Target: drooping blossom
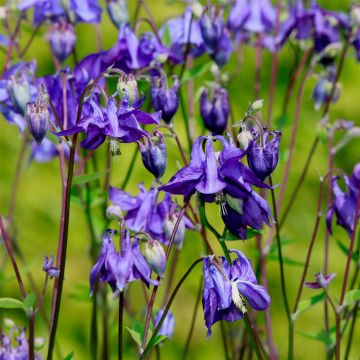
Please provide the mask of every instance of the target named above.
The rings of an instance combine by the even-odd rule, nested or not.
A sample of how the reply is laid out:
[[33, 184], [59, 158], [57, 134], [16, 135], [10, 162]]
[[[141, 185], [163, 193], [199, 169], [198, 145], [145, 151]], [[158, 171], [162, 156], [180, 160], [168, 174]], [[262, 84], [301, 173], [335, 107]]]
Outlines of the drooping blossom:
[[113, 237], [116, 232], [117, 231], [108, 229], [103, 236], [102, 249], [97, 261], [90, 272], [90, 291], [92, 295], [97, 277], [100, 282], [107, 282], [111, 287], [113, 292], [120, 292], [124, 291], [126, 285], [131, 282], [140, 279], [148, 286], [149, 284], [156, 285], [160, 284], [155, 280], [151, 280], [151, 270], [140, 250], [139, 241], [136, 237], [132, 241], [129, 232], [125, 231], [122, 239], [121, 250], [116, 252], [113, 241]]
[[55, 267], [54, 264], [54, 256], [52, 255], [49, 257], [45, 256], [44, 258], [43, 267], [43, 271], [49, 275], [51, 277], [58, 278], [60, 273], [60, 270]]
[[[173, 335], [175, 326], [175, 318], [171, 311], [168, 311], [163, 322], [158, 334], [159, 335], [165, 336], [170, 339]], [[159, 309], [161, 310], [158, 310], [154, 318], [154, 327], [156, 327], [159, 323], [164, 312], [164, 309]]]
[[163, 247], [158, 240], [150, 240], [146, 241], [144, 255], [147, 262], [152, 270], [162, 278], [164, 277], [165, 273], [166, 266], [167, 260], [165, 252]]
[[281, 132], [276, 130], [274, 132], [270, 132], [265, 128], [263, 129], [262, 140], [261, 135], [257, 132], [254, 133], [254, 137], [253, 144], [249, 150], [247, 154], [247, 158], [248, 162], [250, 168], [259, 179], [263, 181], [273, 172], [276, 167], [278, 162], [280, 142], [281, 138]]
[[356, 212], [357, 205], [360, 189], [360, 163], [357, 163], [349, 179], [345, 174], [343, 178], [346, 188], [344, 192], [340, 187], [338, 183], [339, 178], [335, 175], [332, 179], [332, 188], [334, 199], [327, 213], [326, 218], [328, 231], [332, 234], [332, 220], [334, 215], [336, 216], [337, 224], [344, 228], [350, 237], [354, 229], [354, 222], [355, 216], [360, 216], [360, 211]]
[[264, 287], [258, 284], [250, 262], [239, 250], [231, 250], [231, 252], [235, 252], [237, 256], [231, 267], [223, 256], [219, 261], [210, 256], [204, 258], [204, 264], [203, 268], [204, 276], [204, 286], [202, 300], [204, 314], [205, 324], [208, 330], [208, 337], [211, 333], [211, 328], [213, 324], [221, 320], [231, 322], [242, 319], [247, 310], [247, 306], [245, 300], [253, 309], [258, 311], [267, 309], [270, 304], [270, 298]]
[[321, 288], [326, 289], [330, 283], [336, 275], [335, 273], [329, 274], [325, 276], [320, 272], [315, 274], [314, 273], [315, 281], [313, 282], [305, 282], [304, 285], [309, 288], [315, 289], [319, 289]]
[[65, 22], [60, 22], [53, 25], [50, 29], [48, 36], [52, 51], [56, 58], [61, 62], [65, 61], [69, 55], [70, 55], [74, 48], [76, 43], [76, 39], [77, 39], [75, 34], [73, 24]]

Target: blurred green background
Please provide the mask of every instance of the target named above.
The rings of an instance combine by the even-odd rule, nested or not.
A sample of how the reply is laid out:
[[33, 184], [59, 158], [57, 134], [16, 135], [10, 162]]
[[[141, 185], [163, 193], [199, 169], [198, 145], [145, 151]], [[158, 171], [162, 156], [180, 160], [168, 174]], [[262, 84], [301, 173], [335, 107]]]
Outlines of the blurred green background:
[[[27, 289], [31, 288], [24, 271], [29, 271], [36, 280], [38, 288], [42, 287], [44, 276], [42, 269], [43, 255], [56, 254], [61, 203], [61, 189], [58, 158], [44, 164], [34, 162], [24, 165], [20, 180], [15, 213], [16, 239], [26, 258], [27, 266], [21, 265], [21, 271], [26, 280]], [[88, 359], [90, 350], [90, 335], [91, 301], [88, 296], [88, 278], [92, 264], [89, 258], [90, 236], [82, 206], [72, 203], [66, 274], [58, 333], [58, 340], [63, 356], [74, 350], [76, 359]], [[327, 166], [327, 144], [321, 143], [316, 153], [300, 195], [282, 231], [282, 238], [293, 241], [284, 248], [284, 255], [290, 259], [303, 263], [314, 226], [320, 174], [325, 174]], [[175, 301], [172, 310], [176, 318], [175, 337], [161, 346], [162, 359], [180, 359], [190, 324], [199, 283], [200, 265], [185, 283]], [[299, 128], [293, 164], [285, 199], [285, 203], [298, 178], [316, 133], [321, 114], [313, 109], [312, 92], [317, 79], [311, 77], [306, 84], [301, 110]], [[230, 96], [236, 119], [242, 117], [249, 103], [254, 100], [255, 50], [246, 46], [243, 51], [243, 62], [240, 68], [234, 54], [222, 72], [236, 76], [230, 84]], [[4, 216], [7, 212], [16, 163], [22, 139], [17, 128], [0, 119], [0, 213]], [[330, 109], [330, 122], [340, 119], [354, 120], [360, 126], [359, 97], [360, 68], [351, 47], [340, 80], [343, 86], [341, 97]], [[323, 304], [318, 304], [300, 316], [296, 323], [295, 359], [325, 358], [325, 349], [323, 343], [302, 336], [299, 332], [319, 333], [324, 327]], [[268, 260], [268, 279], [271, 298], [271, 311], [274, 337], [280, 353], [280, 358], [285, 358], [287, 349], [287, 324], [280, 288], [279, 266], [276, 261]], [[190, 359], [216, 359], [224, 357], [219, 323], [214, 326], [211, 338], [207, 339], [200, 305], [197, 320], [188, 355]], [[337, 276], [330, 286], [330, 293], [335, 299], [339, 299], [346, 259], [345, 254], [338, 249], [336, 238], [348, 245], [348, 238], [344, 230], [335, 228], [335, 233], [330, 242], [330, 272], [336, 272]], [[293, 52], [287, 45], [280, 53], [273, 114], [273, 127], [277, 124], [289, 78], [289, 72], [293, 64]], [[203, 254], [203, 245], [200, 237], [194, 232], [188, 232], [180, 258], [175, 279], [179, 278], [198, 255]], [[43, 33], [35, 41], [26, 55], [26, 60], [37, 59], [39, 76], [54, 72], [49, 49]], [[131, 327], [134, 320], [144, 320], [144, 295], [140, 284], [132, 283], [125, 294], [135, 318], [125, 315], [125, 326]], [[180, 1], [147, 0], [158, 26], [168, 18], [181, 13], [185, 4]], [[111, 185], [120, 186], [131, 160], [135, 145], [122, 145], [122, 155], [112, 159]], [[288, 121], [283, 129], [280, 163], [274, 175], [274, 181], [279, 184], [283, 173], [294, 113], [295, 96], [298, 88], [297, 83], [288, 112]], [[359, 142], [356, 138], [335, 155], [335, 165], [348, 173], [359, 159], [360, 147]], [[79, 58], [96, 50], [95, 31], [93, 26], [81, 24], [76, 29], [78, 40], [76, 48]], [[8, 260], [0, 273], [0, 297], [21, 297]], [[323, 258], [325, 222], [323, 218], [312, 258], [307, 280], [312, 280], [312, 274], [323, 269]], [[264, 50], [261, 77], [261, 98], [265, 99], [264, 118], [267, 112], [271, 63], [272, 55]], [[127, 190], [133, 194], [137, 193], [137, 184], [142, 180], [148, 188], [153, 180], [138, 158]], [[293, 304], [300, 279], [302, 266], [286, 265], [286, 277], [290, 303]], [[116, 41], [117, 31], [104, 11], [102, 18], [101, 35], [104, 49], [110, 48]], [[115, 359], [117, 350], [116, 331], [117, 303], [109, 295], [111, 332], [110, 337], [110, 348]], [[164, 181], [168, 180], [177, 168], [176, 162], [181, 160], [174, 143], [168, 138], [169, 162]], [[257, 258], [255, 239], [244, 242], [232, 242], [229, 247], [240, 249], [256, 264]], [[347, 10], [350, 0], [319, 1], [326, 8]], [[125, 330], [125, 358], [136, 358], [135, 344]], [[217, 206], [209, 205], [209, 216], [211, 223], [220, 230], [222, 225]], [[179, 110], [174, 121], [177, 130], [186, 144], [184, 121]], [[48, 337], [47, 327], [39, 315], [36, 322], [36, 336]], [[13, 310], [2, 314], [25, 326], [26, 320], [20, 312]], [[353, 341], [352, 359], [357, 359], [360, 351], [360, 335], [358, 330]], [[95, 209], [95, 224], [99, 240], [101, 239], [102, 217], [99, 209]], [[195, 80], [195, 93], [212, 75], [206, 74]], [[105, 154], [103, 146], [97, 156], [100, 169], [105, 167]], [[197, 104], [195, 104], [196, 133], [200, 134], [201, 122]], [[23, 30], [21, 43], [25, 44], [31, 35], [30, 31]], [[50, 286], [44, 304], [46, 311], [50, 311]], [[315, 294], [313, 290], [304, 289], [302, 300]], [[222, 250], [216, 244], [216, 239], [209, 235], [213, 246], [220, 255]], [[136, 0], [129, 0], [129, 9], [131, 16], [134, 12]], [[4, 246], [0, 244], [0, 261], [4, 263], [5, 253]], [[235, 331], [244, 326], [240, 321], [230, 327]], [[155, 307], [159, 307], [163, 296], [163, 285]], [[263, 314], [258, 314], [258, 324], [264, 323]], [[210, 61], [205, 55], [195, 63]], [[4, 64], [4, 57], [1, 53], [0, 66]], [[331, 313], [331, 323], [334, 327], [334, 317]], [[140, 16], [147, 16], [142, 8]], [[71, 58], [67, 63], [73, 65]]]

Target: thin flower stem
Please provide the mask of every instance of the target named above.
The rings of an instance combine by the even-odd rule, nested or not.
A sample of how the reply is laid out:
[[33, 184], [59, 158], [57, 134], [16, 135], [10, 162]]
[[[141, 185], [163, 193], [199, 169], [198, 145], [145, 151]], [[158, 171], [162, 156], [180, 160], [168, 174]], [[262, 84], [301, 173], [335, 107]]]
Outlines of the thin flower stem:
[[122, 360], [123, 358], [123, 320], [124, 300], [124, 292], [120, 292], [119, 297], [119, 310], [118, 321], [118, 360]]
[[4, 225], [2, 216], [0, 216], [0, 227], [3, 239], [14, 270], [23, 300], [25, 299], [27, 294], [24, 286], [15, 257], [10, 238], [6, 230]]
[[190, 327], [185, 345], [182, 359], [185, 360], [187, 356], [189, 350], [191, 339], [193, 335], [193, 331], [195, 326], [196, 319], [199, 307], [200, 299], [201, 299], [202, 287], [203, 278], [201, 276], [197, 295], [194, 307], [192, 319]]
[[226, 330], [223, 322], [221, 320], [219, 326], [220, 324], [221, 335], [223, 346], [224, 356], [225, 360], [230, 360], [229, 353], [228, 345], [227, 336]]
[[273, 208], [275, 222], [276, 236], [278, 254], [280, 270], [281, 290], [288, 322], [289, 335], [288, 350], [288, 360], [291, 360], [293, 357], [293, 341], [292, 323], [289, 303], [288, 300], [286, 288], [285, 272], [283, 258], [282, 253], [282, 249], [278, 219], [275, 194], [273, 187], [273, 183], [271, 175], [269, 176], [269, 183], [271, 187], [271, 193]]
[[109, 323], [108, 325], [109, 312], [107, 300], [107, 292], [105, 284], [104, 285], [102, 289], [102, 305], [103, 303], [102, 310], [103, 310], [102, 317], [102, 323], [103, 327], [102, 332], [103, 333], [102, 340], [102, 344], [103, 346], [102, 351], [102, 355], [101, 359], [106, 360], [110, 359], [109, 358], [109, 341], [108, 337]]
[[357, 314], [359, 307], [360, 303], [358, 300], [355, 304], [353, 313], [352, 317], [352, 321], [350, 327], [350, 332], [348, 338], [347, 347], [346, 345], [346, 350], [345, 354], [344, 359], [350, 359], [349, 355], [350, 355], [351, 348], [353, 337], [355, 326], [355, 325], [357, 318]]
[[262, 36], [260, 33], [258, 36], [257, 34], [256, 47], [256, 51], [255, 72], [254, 92], [254, 96], [255, 100], [258, 100], [260, 95], [261, 83], [261, 77], [262, 57]]
[[139, 152], [137, 147], [136, 147], [131, 159], [130, 165], [127, 172], [122, 184], [121, 187], [122, 191], [123, 189], [124, 191], [127, 186], [131, 176], [133, 170], [136, 162], [137, 157]]
[[[280, 220], [280, 228], [282, 227], [293, 205], [307, 174], [309, 167], [318, 145], [320, 140], [318, 135], [317, 135], [311, 147], [304, 166], [298, 181], [292, 193], [291, 193], [289, 201], [283, 212], [283, 216]], [[322, 116], [322, 120], [326, 117], [329, 111], [330, 105], [335, 94], [336, 86], [341, 74], [347, 53], [350, 45], [352, 34], [352, 29], [348, 35], [345, 42], [340, 58], [337, 70], [330, 94], [324, 106]]]
[[192, 146], [192, 140], [190, 135], [189, 126], [189, 119], [187, 111], [185, 105], [183, 94], [181, 89], [179, 89], [179, 95], [180, 105], [185, 125], [186, 130], [186, 134], [188, 143], [188, 147], [189, 151], [191, 150]]
[[29, 337], [28, 341], [29, 345], [29, 360], [34, 360], [35, 358], [34, 339], [35, 341], [35, 313], [33, 310], [30, 315], [29, 326]]
[[253, 328], [253, 327], [247, 314], [245, 314], [244, 317], [244, 322], [252, 347], [255, 351], [258, 360], [264, 359], [263, 358], [258, 347], [259, 343], [261, 346], [261, 342]]
[[351, 236], [350, 244], [349, 249], [344, 276], [339, 304], [338, 309], [336, 316], [336, 360], [340, 360], [340, 356], [341, 352], [340, 353], [341, 331], [341, 313], [343, 309], [344, 300], [347, 289], [347, 285], [350, 271], [350, 267], [355, 243], [356, 232], [359, 219], [360, 203], [360, 192], [359, 192], [356, 205], [354, 216], [353, 228]]
[[[157, 292], [159, 286], [154, 285], [153, 289], [147, 310], [146, 318], [145, 322], [144, 333], [142, 344], [142, 349], [145, 349], [147, 345], [147, 336], [149, 329], [152, 312]], [[186, 211], [187, 205], [188, 207], [188, 202], [185, 202], [180, 213], [176, 222], [169, 241], [168, 247], [166, 253], [166, 259], [168, 259], [178, 228], [183, 217]], [[159, 282], [160, 278], [158, 275], [157, 279]]]
[[27, 51], [30, 47], [32, 43], [40, 29], [43, 24], [43, 22], [40, 22], [42, 23], [38, 24], [32, 33], [30, 38], [22, 50], [20, 51], [19, 56], [21, 58], [23, 58]]
[[204, 258], [200, 257], [192, 263], [192, 264], [180, 280], [173, 291], [166, 306], [164, 310], [161, 318], [159, 322], [155, 328], [153, 333], [143, 352], [140, 357], [141, 360], [142, 360], [146, 359], [149, 352], [151, 348], [151, 344], [154, 339], [157, 335], [173, 302], [179, 290], [184, 282], [198, 263], [202, 262]]

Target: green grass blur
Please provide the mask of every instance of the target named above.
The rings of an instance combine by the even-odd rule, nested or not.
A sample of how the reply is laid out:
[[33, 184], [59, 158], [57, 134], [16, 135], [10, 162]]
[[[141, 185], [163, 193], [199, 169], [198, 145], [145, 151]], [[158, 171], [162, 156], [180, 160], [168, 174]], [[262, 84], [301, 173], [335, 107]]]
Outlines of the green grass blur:
[[[28, 290], [31, 286], [24, 272], [29, 271], [35, 279], [38, 288], [42, 287], [44, 276], [41, 269], [43, 256], [56, 253], [61, 203], [61, 187], [58, 159], [45, 164], [35, 163], [25, 164], [19, 182], [15, 215], [16, 240], [25, 256], [27, 264], [20, 267]], [[89, 272], [92, 266], [89, 256], [90, 236], [82, 206], [72, 203], [66, 274], [57, 340], [63, 356], [74, 350], [76, 359], [90, 359], [90, 336], [91, 302], [88, 296], [88, 284]], [[285, 256], [300, 263], [304, 261], [314, 225], [319, 184], [319, 174], [325, 174], [327, 167], [327, 143], [321, 143], [312, 162], [306, 181], [282, 231], [282, 238], [293, 241], [283, 249]], [[175, 337], [161, 346], [161, 359], [181, 359], [184, 345], [190, 324], [199, 283], [200, 266], [184, 284], [172, 307], [176, 320]], [[310, 147], [317, 133], [317, 125], [321, 116], [319, 112], [314, 111], [311, 96], [316, 80], [311, 77], [306, 83], [302, 104], [296, 148], [285, 199], [285, 204], [300, 174]], [[242, 57], [243, 63], [239, 66], [235, 53], [223, 71], [232, 76], [230, 96], [236, 119], [241, 118], [250, 102], [254, 100], [255, 50], [245, 46]], [[0, 214], [7, 214], [16, 163], [21, 144], [21, 137], [17, 129], [0, 119]], [[355, 61], [354, 50], [350, 48], [340, 80], [344, 88], [339, 101], [331, 106], [330, 122], [340, 119], [354, 120], [359, 127], [359, 101], [360, 65]], [[325, 358], [324, 344], [305, 337], [299, 332], [317, 333], [324, 329], [323, 304], [318, 304], [300, 316], [296, 323], [295, 346], [295, 359]], [[271, 310], [274, 339], [283, 360], [286, 356], [287, 344], [287, 324], [280, 288], [279, 267], [277, 261], [269, 260], [267, 269], [269, 289], [272, 301]], [[218, 359], [224, 357], [219, 323], [214, 326], [211, 338], [207, 339], [200, 306], [189, 352], [189, 359]], [[277, 126], [293, 60], [293, 51], [287, 46], [280, 52], [273, 113], [273, 127]], [[334, 299], [339, 299], [346, 258], [336, 244], [337, 238], [347, 245], [349, 241], [345, 232], [337, 227], [330, 241], [330, 272], [336, 272], [337, 276], [330, 286], [330, 292]], [[196, 257], [203, 253], [203, 245], [199, 236], [193, 232], [188, 232], [180, 257], [175, 279], [179, 279]], [[50, 48], [42, 33], [35, 41], [26, 55], [26, 60], [37, 59], [39, 76], [54, 72], [50, 54]], [[131, 327], [134, 320], [144, 320], [144, 293], [139, 283], [132, 283], [126, 293], [127, 305], [135, 317], [125, 316], [125, 326]], [[0, 276], [0, 297], [20, 297], [9, 261], [5, 262], [5, 247], [0, 244], [1, 271]], [[291, 133], [298, 83], [288, 110], [288, 120], [282, 130], [281, 159], [274, 176], [275, 184], [281, 181]], [[183, 11], [184, 3], [179, 1], [147, 0], [158, 25], [168, 18]], [[120, 186], [136, 145], [122, 145], [122, 155], [112, 159], [111, 185]], [[335, 155], [335, 165], [349, 174], [359, 158], [360, 149], [359, 140], [355, 139]], [[81, 25], [76, 29], [78, 40], [76, 50], [79, 58], [96, 50], [95, 31], [91, 25]], [[314, 273], [322, 270], [325, 232], [325, 222], [323, 217], [311, 261], [307, 279], [311, 280]], [[267, 112], [271, 63], [272, 55], [264, 50], [261, 77], [261, 98], [265, 98], [264, 119]], [[148, 188], [153, 180], [138, 158], [127, 190], [133, 194], [137, 193], [137, 184], [142, 180]], [[303, 267], [286, 265], [286, 278], [290, 304], [293, 304]], [[117, 303], [109, 294], [110, 314], [110, 348], [115, 359], [117, 349]], [[101, 27], [102, 46], [107, 49], [116, 41], [117, 31], [104, 12]], [[164, 181], [168, 180], [177, 168], [176, 162], [181, 160], [174, 143], [168, 138], [169, 162]], [[244, 242], [232, 242], [227, 246], [242, 250], [255, 264], [257, 260], [255, 239]], [[135, 345], [125, 329], [125, 359], [136, 359]], [[222, 224], [216, 205], [209, 205], [209, 219], [214, 226], [222, 231]], [[329, 8], [346, 10], [351, 1], [338, 0], [329, 2], [324, 0], [321, 4]], [[186, 145], [184, 121], [179, 110], [174, 121], [177, 130]], [[48, 338], [48, 331], [42, 318], [39, 314], [36, 323], [36, 335]], [[20, 311], [14, 310], [2, 314], [6, 317], [14, 319], [20, 324], [26, 325], [26, 320]], [[356, 331], [350, 359], [356, 359], [360, 351], [360, 333]], [[102, 214], [96, 208], [95, 226], [100, 240], [101, 236]], [[101, 170], [106, 167], [104, 145], [96, 157]], [[196, 134], [201, 132], [201, 121], [196, 100], [195, 105]], [[204, 83], [212, 75], [205, 75], [195, 80], [195, 93]], [[45, 302], [45, 309], [49, 314], [51, 299], [49, 286]], [[209, 235], [212, 244], [220, 256], [222, 250], [216, 243], [216, 239]], [[314, 290], [304, 289], [302, 299], [315, 295]], [[32, 35], [28, 30], [22, 33], [22, 45]], [[240, 321], [230, 327], [235, 332], [244, 327]], [[136, 0], [129, 0], [130, 15], [134, 12]], [[155, 307], [160, 306], [163, 295], [163, 285]], [[258, 324], [264, 323], [263, 314], [258, 314]], [[208, 62], [206, 55], [196, 62]], [[331, 327], [336, 323], [331, 312]], [[0, 63], [2, 69], [4, 58], [1, 54]], [[143, 9], [140, 16], [147, 16]], [[67, 64], [73, 65], [71, 58]], [[101, 341], [101, 325], [99, 335]]]

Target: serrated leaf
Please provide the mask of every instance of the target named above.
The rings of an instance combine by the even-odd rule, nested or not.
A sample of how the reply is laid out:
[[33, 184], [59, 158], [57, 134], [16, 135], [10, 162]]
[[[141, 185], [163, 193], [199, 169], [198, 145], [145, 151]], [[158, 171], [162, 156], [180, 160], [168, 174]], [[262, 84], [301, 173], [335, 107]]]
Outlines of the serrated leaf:
[[348, 291], [345, 295], [344, 301], [344, 305], [347, 306], [351, 305], [357, 302], [358, 301], [360, 301], [360, 290], [358, 289], [356, 290], [352, 290]]
[[105, 171], [101, 171], [103, 172], [96, 172], [82, 175], [76, 176], [73, 179], [73, 185], [78, 185], [87, 183], [101, 178], [105, 176], [107, 172]]
[[[348, 256], [349, 250], [338, 238], [337, 240], [337, 244], [342, 252], [347, 256]], [[352, 256], [352, 260], [353, 260], [357, 262], [359, 258], [359, 256], [357, 252], [353, 252]]]
[[13, 309], [23, 309], [24, 307], [23, 302], [22, 302], [19, 300], [12, 298], [0, 298], [0, 308]]
[[190, 69], [185, 70], [184, 74], [182, 79], [184, 82], [195, 78], [204, 74], [211, 68], [212, 62], [208, 62], [204, 63], [198, 64], [193, 67]]
[[74, 352], [70, 352], [64, 359], [65, 360], [70, 360], [74, 359]]
[[299, 315], [303, 312], [307, 310], [311, 307], [320, 302], [324, 300], [326, 295], [325, 292], [322, 292], [322, 293], [315, 295], [307, 299], [300, 302], [297, 309], [296, 313], [293, 314], [292, 317], [293, 320], [296, 320]]

